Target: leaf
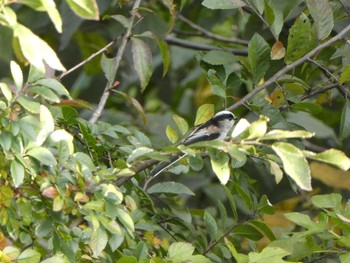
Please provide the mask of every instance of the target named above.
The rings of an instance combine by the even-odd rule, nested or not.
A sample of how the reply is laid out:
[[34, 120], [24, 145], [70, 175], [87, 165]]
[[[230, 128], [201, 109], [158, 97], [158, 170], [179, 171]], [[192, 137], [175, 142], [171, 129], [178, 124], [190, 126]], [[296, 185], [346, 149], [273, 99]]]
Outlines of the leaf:
[[234, 9], [242, 7], [246, 5], [243, 1], [239, 0], [233, 0], [235, 1], [229, 0], [204, 0], [202, 3], [202, 5], [210, 9]]
[[214, 172], [218, 178], [220, 180], [221, 184], [226, 185], [230, 177], [229, 159], [228, 155], [224, 153], [217, 150], [211, 149], [209, 149], [209, 154], [212, 167]]
[[263, 37], [262, 38], [259, 34], [255, 33], [248, 45], [248, 59], [250, 67], [250, 71], [253, 76], [253, 80], [254, 84], [255, 84], [259, 83], [264, 76], [268, 69], [270, 64], [270, 48], [268, 44]]
[[51, 133], [54, 131], [54, 121], [52, 116], [51, 113], [46, 106], [42, 105], [40, 105], [40, 130], [38, 134], [35, 142], [36, 146], [38, 146], [42, 145], [49, 135]]
[[46, 87], [40, 86], [35, 86], [28, 89], [28, 91], [32, 93], [37, 94], [41, 96], [45, 99], [51, 102], [59, 103], [60, 101], [59, 97], [52, 91]]
[[249, 223], [251, 225], [261, 232], [272, 241], [275, 240], [276, 240], [276, 238], [274, 234], [268, 226], [263, 222], [254, 220], [250, 220]]
[[277, 140], [281, 139], [300, 138], [310, 138], [314, 136], [316, 134], [303, 130], [299, 130], [291, 131], [281, 130], [275, 129], [277, 130], [272, 130], [264, 135], [264, 136], [259, 139], [262, 140]]
[[270, 120], [265, 116], [261, 115], [259, 119], [251, 124], [249, 128], [249, 136], [245, 139], [254, 139], [258, 138], [258, 139], [262, 138], [265, 134], [267, 130], [267, 122]]
[[98, 229], [93, 230], [90, 241], [89, 240], [89, 245], [93, 253], [93, 256], [97, 258], [103, 251], [105, 248], [107, 244], [108, 238], [106, 231], [103, 227], [96, 228]]
[[17, 91], [20, 91], [22, 89], [23, 83], [23, 75], [22, 71], [20, 67], [15, 61], [11, 61], [10, 64], [11, 72], [15, 85], [17, 89]]
[[57, 163], [57, 162], [50, 150], [46, 148], [42, 147], [37, 147], [28, 151], [27, 154], [28, 155], [36, 159], [43, 164], [49, 166], [58, 164]]
[[345, 171], [349, 169], [350, 167], [350, 158], [345, 155], [345, 153], [339, 150], [335, 149], [330, 149], [320, 153], [315, 153], [307, 151], [303, 151], [305, 157], [318, 161], [326, 163], [331, 164]]
[[207, 73], [207, 77], [209, 82], [212, 86], [212, 90], [213, 94], [221, 97], [225, 99], [226, 98], [226, 94], [225, 87], [224, 85], [216, 74], [216, 71], [212, 69], [210, 69]]
[[338, 81], [339, 85], [343, 85], [342, 84], [349, 81], [350, 79], [350, 65], [347, 65], [344, 69], [340, 76]]
[[249, 135], [249, 133], [245, 131], [249, 131], [249, 127], [252, 125], [246, 120], [247, 119], [241, 118], [235, 126], [230, 137], [234, 139], [240, 136], [241, 135], [246, 135], [247, 138]]
[[60, 15], [56, 7], [54, 0], [40, 0], [42, 6], [45, 10], [49, 16], [56, 29], [58, 33], [62, 33], [62, 20]]
[[298, 102], [300, 103], [295, 103], [291, 105], [290, 104], [290, 108], [294, 109], [298, 111], [302, 111], [307, 112], [313, 114], [317, 114], [321, 112], [322, 110], [322, 106], [318, 105], [314, 103], [302, 102]]
[[142, 93], [148, 84], [152, 75], [152, 55], [150, 50], [147, 44], [143, 41], [137, 38], [132, 38], [132, 54], [134, 66], [134, 68], [137, 73], [140, 80]]
[[247, 156], [243, 152], [238, 149], [238, 147], [234, 145], [230, 145], [228, 148], [228, 152], [231, 157], [232, 161], [231, 159], [232, 167], [235, 168], [239, 168], [243, 166], [246, 162], [247, 160]]
[[217, 235], [218, 229], [217, 223], [216, 222], [214, 218], [209, 212], [205, 211], [204, 214], [204, 218], [203, 218], [206, 224], [211, 240], [215, 240]]
[[15, 187], [19, 187], [23, 182], [24, 180], [24, 176], [25, 172], [24, 167], [17, 159], [13, 159], [15, 160], [12, 160], [10, 168], [11, 176], [14, 183]]
[[160, 193], [175, 194], [179, 195], [181, 194], [185, 194], [194, 196], [195, 194], [186, 186], [180, 183], [172, 182], [164, 182], [162, 183], [157, 183], [151, 186], [147, 191], [150, 194]]
[[12, 101], [12, 92], [6, 83], [0, 83], [0, 89], [2, 93], [6, 99], [9, 103]]
[[202, 104], [198, 109], [196, 115], [196, 117], [194, 125], [197, 126], [201, 124], [202, 124], [210, 119], [214, 114], [214, 105], [212, 104]]
[[250, 252], [248, 255], [248, 261], [250, 262], [269, 263], [271, 262], [278, 263], [288, 262], [282, 259], [285, 257], [291, 254], [291, 252], [290, 252], [278, 247], [265, 247], [260, 253], [254, 252]]
[[29, 97], [21, 96], [17, 99], [17, 101], [22, 107], [31, 112], [35, 114], [38, 114], [40, 111], [40, 103], [37, 102], [33, 99]]
[[193, 253], [195, 248], [194, 247], [192, 244], [183, 242], [175, 242], [171, 244], [168, 250], [168, 257], [174, 262], [181, 262], [186, 261], [191, 257]]
[[339, 136], [340, 140], [343, 140], [349, 137], [350, 135], [350, 101], [347, 99], [344, 105], [343, 110], [341, 116], [340, 127]]
[[260, 240], [263, 236], [258, 230], [250, 225], [246, 224], [239, 224], [233, 229], [232, 233], [235, 234], [240, 235], [254, 241], [256, 241]]
[[186, 120], [181, 117], [177, 115], [173, 115], [173, 119], [177, 126], [181, 134], [181, 135], [185, 135], [188, 131], [188, 127], [189, 128], [187, 123]]
[[311, 179], [310, 170], [307, 162], [302, 152], [292, 144], [288, 143], [280, 142], [272, 144], [272, 148], [281, 159], [282, 161], [285, 172], [295, 181], [298, 186], [304, 190], [308, 191], [312, 191], [311, 183]]
[[272, 46], [272, 47], [271, 51], [270, 56], [272, 60], [278, 60], [284, 57], [286, 52], [286, 51], [285, 47], [284, 47], [282, 42], [278, 41]]
[[179, 139], [179, 137], [174, 129], [169, 125], [167, 125], [166, 129], [166, 133], [167, 137], [172, 144], [176, 143]]
[[38, 252], [32, 249], [26, 249], [18, 256], [17, 261], [19, 263], [35, 263], [40, 262], [41, 254]]
[[282, 180], [283, 176], [283, 171], [282, 171], [277, 163], [273, 161], [269, 160], [268, 161], [268, 162], [270, 169], [271, 174], [274, 175], [276, 184], [277, 184]]
[[230, 52], [229, 52], [222, 50], [214, 50], [206, 52], [202, 57], [202, 60], [211, 65], [219, 65], [232, 64], [236, 62], [237, 60], [237, 58]]
[[69, 98], [71, 98], [68, 91], [67, 90], [58, 80], [51, 78], [47, 78], [45, 79], [41, 79], [37, 80], [34, 84], [39, 85], [50, 88], [52, 90], [57, 94], [60, 96], [65, 96]]
[[167, 73], [169, 68], [170, 60], [170, 54], [169, 47], [166, 41], [162, 40], [164, 39], [157, 38], [157, 43], [159, 47], [161, 53], [163, 64], [163, 78]]
[[46, 259], [43, 261], [40, 262], [42, 263], [67, 263], [69, 262], [68, 258], [64, 255], [60, 255], [62, 254], [58, 255], [55, 255]]
[[102, 54], [101, 59], [101, 66], [104, 74], [106, 78], [109, 82], [113, 82], [115, 78], [116, 74], [116, 61], [115, 57], [111, 57], [111, 58], [108, 57], [104, 54]]
[[307, 5], [310, 13], [314, 21], [314, 24], [316, 28], [318, 37], [321, 40], [329, 36], [333, 28], [334, 24], [333, 14], [331, 5], [329, 4], [328, 0], [307, 0]]
[[120, 208], [116, 208], [117, 217], [118, 219], [123, 225], [126, 229], [129, 234], [129, 235], [133, 237], [133, 233], [135, 229], [134, 227], [134, 223], [131, 217], [127, 212]]
[[99, 18], [99, 11], [98, 6], [96, 2], [96, 0], [67, 0], [66, 2], [73, 11], [76, 14], [81, 17], [85, 19], [98, 20]]
[[144, 156], [146, 154], [153, 152], [153, 149], [146, 147], [140, 147], [135, 149], [134, 149], [130, 155], [129, 155], [127, 159], [127, 163], [130, 163], [139, 157]]
[[44, 62], [46, 62], [51, 68], [62, 71], [66, 70], [51, 47], [45, 42], [37, 36], [28, 28], [20, 24], [15, 24], [13, 28], [14, 37], [19, 41], [20, 48], [25, 58], [32, 64], [36, 67], [40, 69], [44, 69]]
[[316, 38], [313, 34], [311, 24], [308, 18], [305, 14], [301, 14], [296, 20], [293, 26], [289, 29], [288, 42], [287, 51], [285, 59], [286, 63], [289, 64], [297, 60], [314, 48], [316, 44]]
[[123, 27], [127, 29], [128, 28], [130, 27], [130, 23], [129, 19], [122, 15], [111, 15], [113, 16], [109, 16], [113, 19], [119, 22]]
[[321, 208], [325, 208], [336, 209], [341, 207], [342, 203], [341, 204], [342, 198], [343, 197], [339, 194], [337, 193], [334, 193], [330, 194], [316, 195], [311, 197], [311, 201], [316, 207]]

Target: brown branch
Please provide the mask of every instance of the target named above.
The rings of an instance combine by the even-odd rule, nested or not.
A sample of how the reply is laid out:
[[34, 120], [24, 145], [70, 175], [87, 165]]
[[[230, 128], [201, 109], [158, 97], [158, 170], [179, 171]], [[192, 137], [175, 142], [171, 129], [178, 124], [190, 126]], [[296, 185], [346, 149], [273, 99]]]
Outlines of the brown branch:
[[318, 89], [315, 89], [310, 92], [310, 93], [302, 95], [300, 99], [303, 100], [304, 100], [315, 95], [319, 94], [331, 89], [336, 88], [340, 85], [337, 83], [334, 83], [327, 85]]
[[227, 110], [231, 110], [231, 111], [239, 107], [245, 103], [247, 101], [258, 93], [266, 88], [275, 82], [282, 76], [291, 70], [302, 64], [315, 55], [321, 50], [326, 47], [327, 47], [340, 40], [346, 35], [349, 33], [350, 29], [350, 25], [348, 25], [341, 31], [338, 34], [331, 38], [327, 41], [321, 44], [315, 48], [299, 59], [292, 63], [287, 65], [280, 70], [276, 73], [269, 79], [254, 89], [242, 98], [241, 100], [227, 108]]
[[218, 35], [211, 32], [205, 29], [194, 23], [185, 17], [180, 14], [177, 16], [181, 21], [185, 23], [193, 29], [194, 29], [201, 33], [202, 36], [216, 40], [228, 43], [238, 44], [247, 46], [249, 42], [250, 41], [234, 38], [229, 38]]
[[225, 48], [225, 49], [213, 46], [202, 44], [195, 43], [176, 38], [171, 37], [167, 37], [164, 39], [168, 44], [182, 47], [197, 50], [225, 50], [231, 52], [236, 55], [247, 56], [248, 53], [247, 50], [241, 49], [231, 49]]
[[107, 100], [109, 97], [111, 89], [113, 86], [115, 77], [119, 68], [119, 66], [125, 51], [126, 45], [131, 35], [131, 31], [133, 27], [134, 21], [137, 13], [137, 9], [139, 8], [141, 1], [142, 0], [136, 0], [132, 8], [131, 12], [131, 16], [129, 20], [130, 24], [122, 38], [116, 57], [116, 63], [115, 68], [114, 77], [109, 80], [106, 85], [97, 107], [93, 113], [92, 116], [89, 121], [91, 123], [96, 123], [98, 119], [99, 119], [106, 104]]

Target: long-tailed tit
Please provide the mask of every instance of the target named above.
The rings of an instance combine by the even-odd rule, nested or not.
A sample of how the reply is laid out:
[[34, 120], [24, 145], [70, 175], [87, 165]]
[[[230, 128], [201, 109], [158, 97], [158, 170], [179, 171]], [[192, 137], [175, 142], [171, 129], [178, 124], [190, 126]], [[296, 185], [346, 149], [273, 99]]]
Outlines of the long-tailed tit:
[[[194, 143], [202, 141], [217, 140], [224, 140], [231, 129], [234, 123], [237, 118], [234, 114], [229, 111], [220, 111], [214, 115], [211, 119], [197, 127], [194, 131], [190, 133], [186, 139], [181, 143], [186, 146]], [[182, 153], [171, 158], [169, 162], [162, 163], [151, 171], [150, 174], [154, 177], [156, 176], [171, 166], [178, 161], [186, 156], [188, 154]]]

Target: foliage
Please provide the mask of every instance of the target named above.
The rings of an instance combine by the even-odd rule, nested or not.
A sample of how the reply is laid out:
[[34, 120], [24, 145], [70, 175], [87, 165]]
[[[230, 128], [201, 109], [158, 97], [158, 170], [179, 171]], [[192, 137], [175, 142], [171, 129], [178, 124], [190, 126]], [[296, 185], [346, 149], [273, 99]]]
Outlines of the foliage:
[[[289, 1], [267, 0], [203, 0], [200, 6], [196, 1], [170, 1], [20, 0], [0, 0], [1, 81], [0, 86], [0, 262], [11, 262], [280, 262], [349, 261], [350, 203], [344, 199], [349, 193], [350, 144], [349, 113], [350, 47], [348, 37], [350, 33], [350, 4], [340, 0], [297, 0]], [[240, 118], [226, 141], [199, 142], [189, 146], [181, 145], [181, 140], [191, 131], [190, 127], [200, 125], [224, 108], [232, 111]], [[186, 158], [155, 178], [149, 178], [149, 168], [179, 152], [186, 153]]]

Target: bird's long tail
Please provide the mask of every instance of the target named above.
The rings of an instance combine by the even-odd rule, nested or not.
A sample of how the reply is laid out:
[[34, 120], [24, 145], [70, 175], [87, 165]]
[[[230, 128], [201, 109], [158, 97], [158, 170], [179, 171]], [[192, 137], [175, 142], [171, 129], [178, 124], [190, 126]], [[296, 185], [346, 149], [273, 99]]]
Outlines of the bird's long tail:
[[161, 173], [165, 170], [173, 165], [177, 162], [179, 161], [187, 155], [186, 153], [181, 153], [171, 158], [169, 162], [164, 162], [157, 166], [157, 167], [150, 171], [150, 175], [153, 177], [155, 177]]

